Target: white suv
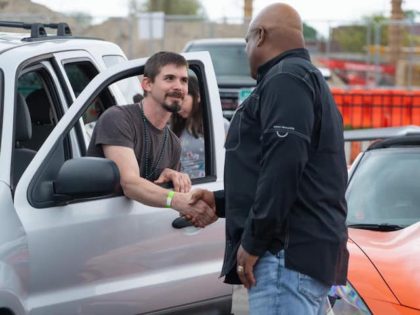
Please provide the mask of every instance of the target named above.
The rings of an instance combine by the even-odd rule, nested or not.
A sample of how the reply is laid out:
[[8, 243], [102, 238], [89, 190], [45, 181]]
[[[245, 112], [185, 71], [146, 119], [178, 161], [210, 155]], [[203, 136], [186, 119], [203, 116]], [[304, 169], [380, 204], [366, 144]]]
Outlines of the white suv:
[[[90, 127], [107, 107], [131, 103], [134, 95], [141, 92], [138, 76], [142, 74], [145, 59], [128, 61], [119, 47], [111, 43], [94, 39], [74, 38], [65, 24], [44, 25], [0, 22], [0, 26], [10, 26], [31, 30], [31, 34], [0, 33], [0, 281], [0, 315], [49, 314], [230, 314], [232, 289], [218, 278], [223, 256], [224, 242], [224, 219], [204, 229], [196, 229], [183, 222], [172, 209], [152, 208], [125, 198], [119, 188], [119, 175], [115, 164], [110, 160], [85, 157]], [[199, 79], [204, 111], [206, 175], [193, 181], [193, 186], [214, 190], [222, 188], [224, 127], [216, 80], [209, 55], [205, 53], [186, 54], [191, 69]], [[58, 32], [47, 36], [46, 26]]]

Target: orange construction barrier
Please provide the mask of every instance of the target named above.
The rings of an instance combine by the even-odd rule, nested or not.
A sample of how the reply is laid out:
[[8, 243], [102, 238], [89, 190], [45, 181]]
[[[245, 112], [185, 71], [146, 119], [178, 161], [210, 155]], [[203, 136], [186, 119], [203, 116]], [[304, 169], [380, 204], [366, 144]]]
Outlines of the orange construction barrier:
[[413, 124], [420, 125], [420, 91], [392, 90], [381, 90], [377, 89], [365, 90], [356, 89], [352, 90], [346, 90], [335, 88], [331, 90], [338, 108], [342, 114], [345, 129], [354, 128], [375, 128], [395, 126], [401, 126]]
[[412, 100], [412, 107], [411, 124], [418, 125], [420, 125], [420, 91], [413, 91], [412, 94], [413, 99]]
[[369, 91], [365, 91], [364, 90], [362, 104], [363, 102], [362, 115], [362, 127], [365, 128], [372, 128], [373, 126], [374, 116], [375, 114], [373, 104], [373, 98], [372, 93], [369, 93]]
[[345, 102], [344, 97], [346, 93], [343, 89], [335, 88], [331, 88], [331, 91], [338, 109], [341, 113], [343, 118], [343, 123], [345, 127], [350, 125], [350, 106], [348, 106]]
[[404, 93], [402, 99], [403, 112], [402, 113], [402, 125], [409, 125], [414, 123], [412, 123], [413, 113], [413, 104], [414, 96], [412, 92], [410, 91], [404, 91]]
[[359, 128], [363, 128], [363, 114], [364, 102], [363, 104], [364, 96], [364, 90], [351, 90], [353, 91], [349, 91], [349, 101], [351, 108], [351, 112], [350, 123], [352, 127], [357, 129]]
[[371, 93], [372, 97], [373, 115], [372, 123], [372, 127], [377, 128], [386, 126], [390, 125], [388, 123], [389, 115], [387, 112], [388, 108], [385, 109], [385, 103], [383, 91], [377, 90], [372, 90]]
[[[392, 91], [391, 102], [391, 126], [401, 126], [409, 123], [407, 122], [404, 116], [406, 115], [406, 111], [404, 107], [404, 101], [405, 91]], [[410, 118], [409, 116], [408, 119]]]

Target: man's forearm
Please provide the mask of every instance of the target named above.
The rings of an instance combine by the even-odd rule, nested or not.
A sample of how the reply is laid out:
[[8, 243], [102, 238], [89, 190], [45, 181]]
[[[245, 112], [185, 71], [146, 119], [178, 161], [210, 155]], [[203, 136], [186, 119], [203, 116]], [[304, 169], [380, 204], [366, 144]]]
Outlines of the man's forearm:
[[169, 194], [170, 190], [165, 189], [145, 179], [139, 177], [137, 178], [130, 178], [121, 181], [125, 196], [149, 206], [156, 207], [164, 207], [168, 206], [192, 220], [193, 224], [197, 226], [203, 227], [215, 221], [216, 217], [213, 210], [205, 203], [200, 202], [194, 206], [190, 205], [190, 193], [174, 192], [171, 197]]
[[143, 178], [133, 176], [133, 178], [123, 179], [121, 181], [121, 185], [123, 189], [124, 195], [129, 198], [137, 201], [149, 206], [156, 207], [165, 207], [168, 194], [169, 190], [163, 188]]

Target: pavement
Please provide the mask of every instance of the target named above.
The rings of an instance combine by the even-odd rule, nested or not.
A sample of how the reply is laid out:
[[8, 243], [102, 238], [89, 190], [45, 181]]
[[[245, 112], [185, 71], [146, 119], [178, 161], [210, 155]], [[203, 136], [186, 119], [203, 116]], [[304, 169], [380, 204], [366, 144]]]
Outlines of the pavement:
[[233, 289], [232, 306], [232, 313], [235, 315], [248, 315], [248, 301], [247, 290], [241, 285], [235, 285]]

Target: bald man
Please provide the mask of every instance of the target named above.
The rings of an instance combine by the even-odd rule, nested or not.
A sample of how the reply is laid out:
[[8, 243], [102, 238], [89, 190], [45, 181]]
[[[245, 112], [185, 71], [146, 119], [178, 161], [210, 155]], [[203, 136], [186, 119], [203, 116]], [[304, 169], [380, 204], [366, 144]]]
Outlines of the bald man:
[[243, 283], [249, 292], [250, 314], [272, 315], [279, 314], [308, 315], [322, 314], [330, 285], [346, 283], [348, 261], [345, 192], [347, 181], [347, 170], [344, 152], [342, 119], [327, 85], [320, 71], [312, 64], [304, 43], [301, 20], [299, 14], [289, 5], [277, 3], [267, 7], [251, 22], [246, 37], [246, 48], [252, 75], [258, 82], [253, 92], [238, 108], [232, 120], [226, 141], [225, 182], [225, 191], [210, 192], [202, 190], [195, 193], [194, 199], [203, 199], [215, 206], [217, 215], [226, 217], [226, 252], [222, 273], [227, 283]]

